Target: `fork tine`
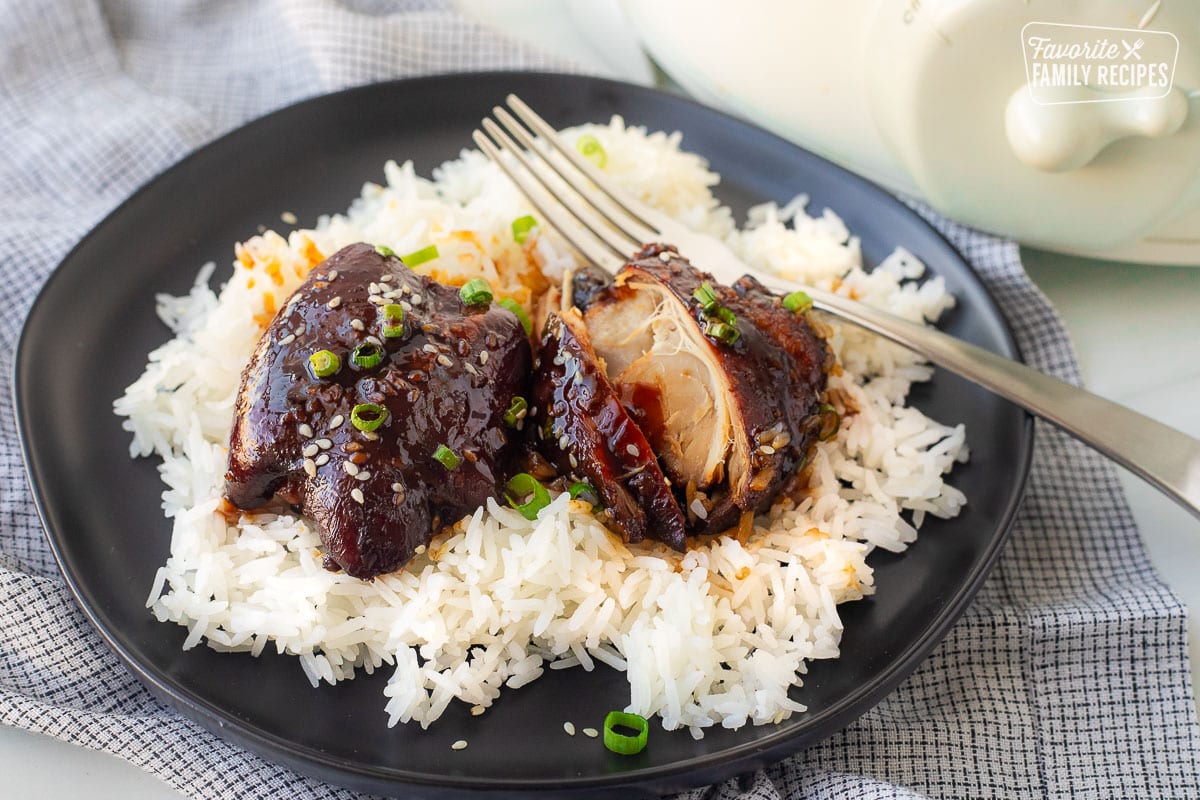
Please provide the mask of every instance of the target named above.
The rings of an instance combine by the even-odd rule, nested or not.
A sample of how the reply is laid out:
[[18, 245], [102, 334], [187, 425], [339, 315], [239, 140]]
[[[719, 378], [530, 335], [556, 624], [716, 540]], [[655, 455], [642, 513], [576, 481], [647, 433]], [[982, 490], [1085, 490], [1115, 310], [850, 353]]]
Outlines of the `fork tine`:
[[508, 94], [505, 100], [521, 120], [563, 155], [617, 206], [650, 233], [651, 237], [637, 236], [644, 242], [661, 237], [662, 223], [658, 221], [665, 215], [633, 198], [618, 187], [593, 164], [564, 142], [553, 127], [515, 94]]
[[510, 152], [522, 165], [533, 178], [537, 181], [586, 228], [621, 256], [627, 257], [640, 248], [642, 243], [627, 237], [605, 222], [604, 217], [591, 206], [587, 198], [572, 190], [568, 183], [565, 192], [562, 188], [551, 185], [553, 171], [547, 168], [543, 159], [536, 153], [527, 152], [518, 145], [493, 121], [485, 118], [481, 125], [502, 151]]
[[601, 189], [592, 184], [589, 178], [565, 159], [550, 157], [560, 155], [544, 143], [536, 140], [521, 123], [502, 107], [495, 107], [492, 111], [509, 132], [514, 135], [527, 150], [540, 155], [545, 162], [572, 190], [594, 206], [607, 222], [634, 240], [637, 247], [660, 237], [657, 231], [647, 227], [626, 212]]
[[477, 145], [511, 180], [546, 220], [552, 226], [573, 246], [595, 265], [614, 274], [624, 262], [624, 257], [617, 254], [585, 228], [541, 185], [507, 164], [496, 145], [481, 131], [475, 130], [472, 135]]

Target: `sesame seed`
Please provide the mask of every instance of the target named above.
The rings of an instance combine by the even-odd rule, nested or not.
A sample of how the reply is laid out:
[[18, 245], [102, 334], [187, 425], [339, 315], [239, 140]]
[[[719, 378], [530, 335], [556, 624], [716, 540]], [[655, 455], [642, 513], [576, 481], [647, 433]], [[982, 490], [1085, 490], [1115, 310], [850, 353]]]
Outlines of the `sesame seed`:
[[394, 290], [392, 288], [387, 282], [381, 282], [378, 284], [379, 292], [382, 293], [388, 293]]
[[350, 321], [350, 325], [354, 330], [361, 331], [365, 330], [365, 325], [361, 319], [355, 318]]
[[311, 438], [314, 434], [312, 429], [310, 425], [306, 423], [301, 423], [297, 429], [300, 435], [306, 438]]
[[302, 324], [293, 329], [296, 336], [302, 336], [306, 331], [306, 326]]
[[339, 274], [338, 270], [334, 269], [329, 271], [327, 278], [327, 280], [332, 281], [336, 279]]
[[427, 548], [426, 545], [422, 544], [414, 548], [414, 553], [419, 555], [425, 553]]
[[422, 350], [429, 353], [434, 354], [438, 354], [438, 349], [434, 344], [428, 343], [422, 346]]
[[309, 444], [303, 448], [302, 455], [306, 458], [310, 458], [316, 455], [319, 451], [319, 447], [315, 444]]
[[468, 745], [467, 740], [458, 740], [451, 745], [451, 750], [461, 750], [465, 749]]
[[360, 504], [365, 504], [365, 498], [361, 489], [356, 487], [350, 492], [352, 499], [356, 502]]
[[332, 441], [328, 438], [323, 437], [314, 441], [314, 444], [322, 450], [326, 450], [330, 449], [332, 445]]
[[317, 467], [323, 466], [329, 462], [330, 458], [328, 454], [323, 453], [316, 457], [314, 462]]
[[590, 738], [597, 738], [599, 734], [598, 733], [597, 729], [589, 727], [582, 729], [582, 733]]
[[393, 276], [390, 274], [384, 274], [380, 276], [380, 282], [386, 282], [391, 281]]
[[467, 372], [473, 376], [479, 376], [479, 373], [472, 364], [464, 361], [464, 366]]
[[481, 705], [475, 705], [471, 707], [470, 712], [472, 716], [477, 716], [482, 715], [485, 711], [485, 707]]
[[640, 456], [640, 450], [636, 445], [630, 444], [626, 448], [627, 453], [628, 453], [632, 456], [636, 457]]
[[767, 455], [771, 455], [776, 452], [775, 448], [769, 445], [763, 445], [758, 448], [760, 453]]
[[669, 251], [664, 251], [659, 254], [660, 260], [664, 263], [668, 263], [671, 261], [672, 255]]
[[342, 300], [340, 296], [336, 296], [328, 301], [326, 305], [327, 309], [336, 309], [340, 305]]
[[573, 453], [568, 454], [568, 458], [571, 468], [578, 468], [578, 463], [575, 455]]
[[569, 721], [563, 723], [563, 728], [566, 733], [571, 736], [574, 736], [576, 733], [575, 727], [573, 723]]
[[365, 341], [374, 344], [378, 346], [382, 346], [382, 341], [377, 337], [373, 335], [368, 335], [370, 336], [365, 337]]
[[376, 441], [379, 439], [379, 435], [377, 433], [370, 431], [363, 431], [362, 434], [368, 441]]
[[436, 360], [441, 365], [445, 367], [450, 367], [453, 363], [450, 358], [443, 354], [438, 356]]
[[558, 443], [561, 450], [566, 450], [569, 444], [569, 438], [565, 433], [559, 438]]
[[364, 470], [358, 473], [355, 477], [355, 479], [361, 482], [369, 479], [371, 475], [370, 471]]
[[378, 284], [374, 282], [370, 282], [368, 288], [369, 294], [374, 295], [380, 294], [381, 290]]
[[279, 342], [280, 345], [286, 345], [291, 343], [295, 341], [296, 337], [294, 334], [288, 334], [288, 335], [280, 339]]
[[707, 519], [708, 512], [699, 498], [694, 498], [688, 508], [700, 519], [703, 520]]
[[283, 222], [289, 225], [295, 225], [298, 221], [298, 219], [294, 213], [287, 211], [281, 213], [280, 218]]
[[391, 484], [392, 491], [396, 493], [400, 493], [404, 491], [404, 486], [400, 482], [396, 482]]
[[303, 465], [304, 471], [311, 477], [315, 477], [316, 473], [316, 463], [310, 458], [304, 458]]
[[414, 305], [420, 305], [423, 299], [421, 294], [417, 293], [413, 293], [409, 301]]
[[345, 419], [344, 415], [338, 414], [331, 419], [329, 423], [329, 429], [334, 430], [341, 426], [344, 423]]
[[353, 476], [358, 475], [359, 469], [357, 465], [350, 461], [344, 461], [342, 464], [344, 470], [348, 475]]
[[481, 365], [485, 365], [489, 357], [489, 351], [484, 350], [479, 353], [479, 361]]
[[407, 301], [401, 301], [400, 306], [407, 312], [412, 312], [412, 305]]

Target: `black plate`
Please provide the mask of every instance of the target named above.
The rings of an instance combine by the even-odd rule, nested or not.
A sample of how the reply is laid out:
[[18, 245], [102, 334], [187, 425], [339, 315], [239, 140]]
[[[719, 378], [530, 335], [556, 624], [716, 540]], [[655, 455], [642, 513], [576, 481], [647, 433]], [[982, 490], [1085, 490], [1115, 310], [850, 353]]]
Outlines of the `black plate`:
[[[884, 191], [772, 135], [684, 99], [606, 80], [550, 75], [492, 73], [428, 78], [368, 86], [318, 98], [275, 112], [207, 146], [143, 187], [82, 241], [49, 279], [28, 318], [17, 354], [15, 390], [22, 441], [38, 505], [61, 569], [88, 618], [131, 670], [160, 698], [216, 734], [309, 775], [367, 791], [572, 790], [627, 796], [631, 787], [659, 792], [712, 782], [781, 758], [836, 732], [870, 709], [919, 664], [966, 607], [999, 553], [1021, 497], [1032, 447], [1032, 424], [1022, 411], [945, 372], [913, 392], [913, 403], [941, 421], [966, 424], [973, 459], [952, 476], [970, 500], [958, 519], [927, 523], [918, 542], [906, 555], [875, 554], [877, 596], [842, 608], [846, 629], [839, 661], [815, 662], [797, 698], [812, 709], [779, 725], [710, 731], [702, 741], [654, 728], [648, 749], [634, 758], [611, 755], [596, 740], [563, 734], [563, 721], [599, 727], [606, 712], [628, 702], [623, 676], [611, 670], [551, 672], [528, 688], [508, 692], [481, 718], [455, 703], [431, 730], [385, 726], [382, 673], [314, 691], [293, 658], [218, 654], [203, 647], [183, 653], [184, 628], [155, 622], [143, 605], [156, 569], [167, 558], [170, 526], [162, 516], [155, 460], [126, 458], [128, 439], [110, 405], [143, 369], [146, 354], [169, 335], [153, 314], [155, 292], [184, 293], [203, 262], [232, 263], [232, 246], [291, 210], [307, 226], [321, 213], [345, 209], [366, 180], [379, 180], [384, 160], [412, 158], [422, 175], [469, 144], [471, 131], [490, 108], [514, 90], [559, 126], [623, 115], [629, 122], [684, 134], [684, 147], [705, 156], [724, 177], [717, 194], [741, 216], [749, 204], [808, 192], [815, 208], [832, 207], [859, 237], [867, 263], [877, 263], [899, 243], [923, 259], [959, 299], [943, 327], [956, 336], [1013, 357], [1016, 349], [995, 304], [959, 254], [921, 219]], [[458, 738], [471, 743], [463, 752], [448, 748]]]

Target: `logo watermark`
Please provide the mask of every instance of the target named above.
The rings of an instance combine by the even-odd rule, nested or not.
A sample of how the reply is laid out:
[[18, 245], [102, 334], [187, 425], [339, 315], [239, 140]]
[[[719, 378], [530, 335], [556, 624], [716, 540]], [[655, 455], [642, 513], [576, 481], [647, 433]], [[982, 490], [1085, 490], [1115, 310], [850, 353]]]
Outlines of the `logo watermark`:
[[1021, 35], [1028, 84], [1033, 102], [1043, 105], [1102, 102], [1165, 97], [1172, 87], [1179, 46], [1178, 38], [1171, 32], [1030, 21], [1022, 28]]

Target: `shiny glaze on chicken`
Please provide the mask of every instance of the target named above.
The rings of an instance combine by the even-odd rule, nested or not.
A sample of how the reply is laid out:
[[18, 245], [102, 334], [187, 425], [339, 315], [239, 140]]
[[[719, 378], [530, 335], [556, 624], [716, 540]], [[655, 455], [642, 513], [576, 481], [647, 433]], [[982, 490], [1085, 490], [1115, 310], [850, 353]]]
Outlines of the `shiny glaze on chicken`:
[[[401, 567], [441, 526], [458, 520], [492, 497], [500, 495], [519, 451], [518, 432], [504, 425], [503, 415], [514, 397], [526, 393], [531, 365], [531, 346], [517, 317], [495, 304], [466, 308], [456, 287], [444, 286], [413, 272], [398, 259], [363, 243], [343, 248], [317, 267], [269, 325], [244, 371], [231, 435], [226, 497], [237, 508], [256, 509], [276, 497], [296, 507], [318, 526], [326, 551], [326, 566], [368, 579]], [[360, 430], [351, 422], [354, 407], [369, 403], [385, 408], [385, 418], [376, 430]], [[309, 361], [311, 353], [328, 349], [341, 359], [338, 372], [317, 378]], [[350, 362], [353, 349], [365, 343], [375, 343], [383, 353], [379, 365], [359, 368]], [[383, 305], [397, 304], [404, 308], [402, 335], [384, 336]]]

